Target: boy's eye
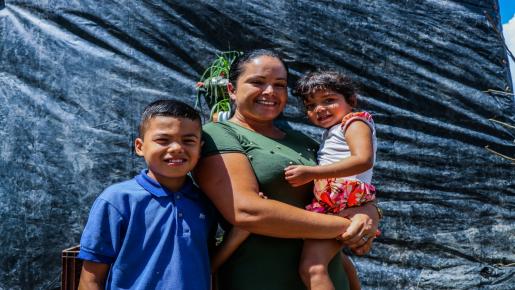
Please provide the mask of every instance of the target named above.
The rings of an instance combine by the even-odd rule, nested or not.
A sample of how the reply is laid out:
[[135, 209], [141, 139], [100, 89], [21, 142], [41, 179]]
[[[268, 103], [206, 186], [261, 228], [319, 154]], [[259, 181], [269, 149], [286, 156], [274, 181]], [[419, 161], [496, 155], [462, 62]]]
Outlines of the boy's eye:
[[164, 138], [158, 138], [153, 140], [155, 141], [155, 142], [159, 144], [164, 144], [168, 143], [168, 139]]
[[284, 83], [278, 83], [274, 85], [277, 87], [281, 88], [285, 88], [288, 86]]
[[330, 104], [334, 103], [335, 99], [333, 98], [328, 98], [324, 100], [325, 105], [326, 104]]
[[183, 140], [184, 144], [191, 145], [195, 145], [197, 142], [197, 140], [195, 139], [187, 139]]

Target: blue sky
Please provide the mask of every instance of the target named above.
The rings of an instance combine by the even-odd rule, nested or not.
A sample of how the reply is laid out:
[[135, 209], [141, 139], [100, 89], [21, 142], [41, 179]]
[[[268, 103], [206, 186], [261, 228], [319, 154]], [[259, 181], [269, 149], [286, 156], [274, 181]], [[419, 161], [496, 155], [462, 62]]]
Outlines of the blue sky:
[[[514, 17], [515, 11], [515, 0], [499, 0], [499, 5], [501, 17], [501, 21], [503, 25], [503, 33], [505, 42], [507, 46], [512, 53], [515, 53], [515, 21]], [[508, 58], [509, 60], [509, 64], [512, 77], [512, 83], [515, 84], [515, 63], [512, 58]]]
[[514, 16], [515, 12], [515, 0], [499, 0], [500, 12], [501, 16], [501, 20], [503, 24], [508, 22]]

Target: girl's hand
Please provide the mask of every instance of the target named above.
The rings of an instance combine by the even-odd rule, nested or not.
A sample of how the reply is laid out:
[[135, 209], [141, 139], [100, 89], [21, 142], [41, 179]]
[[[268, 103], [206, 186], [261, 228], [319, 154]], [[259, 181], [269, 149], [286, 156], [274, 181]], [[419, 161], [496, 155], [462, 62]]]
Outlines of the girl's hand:
[[284, 169], [285, 173], [285, 178], [293, 187], [297, 187], [305, 184], [311, 182], [314, 178], [312, 172], [312, 167], [308, 166], [298, 165], [290, 165]]

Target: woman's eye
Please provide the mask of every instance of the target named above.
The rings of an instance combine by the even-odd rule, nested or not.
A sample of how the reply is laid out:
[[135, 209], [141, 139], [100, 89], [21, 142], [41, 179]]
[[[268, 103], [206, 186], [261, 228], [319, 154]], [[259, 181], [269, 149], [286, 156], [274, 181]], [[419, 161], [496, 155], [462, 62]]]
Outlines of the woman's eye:
[[275, 84], [276, 87], [281, 88], [286, 88], [287, 86], [287, 85], [283, 83], [282, 83]]
[[164, 138], [157, 138], [159, 139], [155, 139], [154, 141], [159, 144], [164, 144], [168, 143], [168, 140]]
[[263, 81], [259, 80], [251, 80], [250, 83], [255, 85], [259, 85], [263, 84]]
[[324, 102], [326, 104], [330, 104], [334, 103], [334, 99], [332, 98], [327, 98], [329, 99], [325, 99]]

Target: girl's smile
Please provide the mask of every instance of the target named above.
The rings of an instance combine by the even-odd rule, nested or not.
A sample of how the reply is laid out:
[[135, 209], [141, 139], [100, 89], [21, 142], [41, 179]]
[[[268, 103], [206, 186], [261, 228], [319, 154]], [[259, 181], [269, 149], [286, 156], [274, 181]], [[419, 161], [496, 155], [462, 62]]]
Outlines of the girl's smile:
[[309, 120], [315, 125], [324, 128], [329, 128], [341, 122], [344, 116], [351, 112], [353, 107], [345, 100], [344, 96], [331, 90], [319, 90], [313, 94], [304, 102]]

